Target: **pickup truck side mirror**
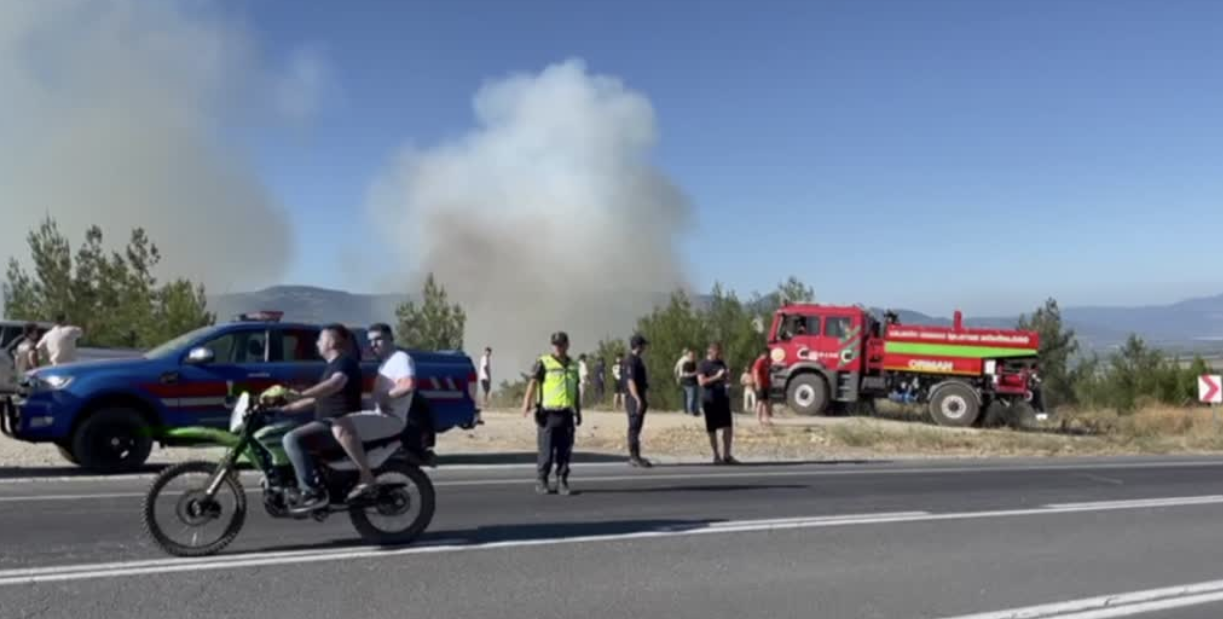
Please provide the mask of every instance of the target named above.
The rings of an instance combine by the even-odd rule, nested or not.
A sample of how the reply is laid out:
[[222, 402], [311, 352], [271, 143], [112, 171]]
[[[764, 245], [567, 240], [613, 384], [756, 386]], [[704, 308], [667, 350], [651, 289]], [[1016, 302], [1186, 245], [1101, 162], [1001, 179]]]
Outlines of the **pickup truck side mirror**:
[[215, 360], [215, 355], [211, 349], [204, 347], [198, 347], [192, 349], [188, 354], [187, 359], [187, 363], [195, 365], [201, 365], [210, 363]]

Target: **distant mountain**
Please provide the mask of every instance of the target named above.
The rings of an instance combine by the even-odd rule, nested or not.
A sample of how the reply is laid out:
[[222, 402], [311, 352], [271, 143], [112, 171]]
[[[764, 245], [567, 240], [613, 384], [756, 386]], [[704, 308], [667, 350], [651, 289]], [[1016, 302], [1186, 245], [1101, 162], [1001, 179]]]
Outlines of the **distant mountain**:
[[227, 320], [241, 313], [263, 310], [285, 311], [284, 320], [312, 323], [337, 322], [354, 325], [366, 325], [378, 321], [392, 322], [397, 306], [409, 298], [404, 295], [367, 295], [307, 286], [277, 286], [255, 292], [215, 295], [208, 298], [209, 310], [215, 312], [220, 320]]
[[[1169, 305], [1133, 307], [1063, 307], [1062, 312], [1067, 325], [1075, 330], [1084, 349], [1104, 351], [1122, 344], [1130, 333], [1137, 333], [1152, 345], [1171, 350], [1216, 352], [1223, 349], [1223, 294], [1215, 296], [1191, 299]], [[370, 295], [306, 286], [278, 286], [255, 292], [214, 295], [209, 298], [210, 309], [218, 314], [219, 319], [226, 320], [239, 313], [261, 310], [285, 311], [285, 319], [316, 323], [333, 321], [364, 325], [377, 321], [393, 321], [395, 308], [410, 297], [403, 295]], [[951, 318], [932, 316], [911, 310], [895, 308], [903, 324], [951, 325]], [[965, 324], [971, 326], [1013, 328], [1019, 317], [979, 317], [965, 316]], [[708, 296], [698, 296], [693, 304], [703, 308], [709, 304]], [[668, 295], [660, 294], [659, 303], [666, 302]], [[883, 309], [872, 309], [880, 315]]]

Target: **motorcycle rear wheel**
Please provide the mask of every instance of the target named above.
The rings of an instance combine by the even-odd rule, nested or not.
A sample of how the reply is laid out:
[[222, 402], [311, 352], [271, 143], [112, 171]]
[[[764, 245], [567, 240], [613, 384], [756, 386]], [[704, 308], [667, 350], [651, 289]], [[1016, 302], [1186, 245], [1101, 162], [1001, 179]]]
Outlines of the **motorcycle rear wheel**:
[[[392, 475], [406, 477], [408, 481], [408, 488], [400, 489], [378, 489], [379, 494], [392, 493], [399, 493], [376, 507], [365, 509], [353, 507], [349, 511], [350, 521], [364, 540], [381, 545], [400, 545], [410, 543], [422, 534], [430, 524], [435, 510], [435, 494], [433, 485], [430, 479], [419, 467], [400, 460], [394, 460], [374, 472], [379, 483], [396, 483], [382, 478]], [[411, 509], [413, 503], [418, 504], [421, 512], [412, 519], [409, 525], [401, 529], [390, 530], [377, 526], [370, 518], [370, 511]], [[419, 498], [413, 498], [410, 493], [405, 492], [413, 486], [419, 493]]]
[[175, 514], [178, 518], [177, 525], [184, 525], [188, 529], [194, 526], [192, 522], [184, 521], [184, 516], [206, 522], [226, 517], [216, 499], [225, 493], [233, 496], [234, 506], [228, 515], [229, 520], [218, 537], [204, 544], [184, 544], [172, 539], [157, 519], [157, 502], [168, 484], [176, 478], [189, 474], [202, 474], [208, 481], [215, 475], [219, 464], [214, 462], [190, 461], [171, 466], [157, 475], [145, 497], [142, 509], [142, 517], [145, 531], [161, 549], [172, 555], [186, 557], [206, 556], [215, 554], [230, 544], [243, 527], [246, 513], [246, 495], [235, 471], [231, 471], [223, 480], [216, 496], [210, 500], [205, 496], [206, 485], [183, 492], [176, 502]]

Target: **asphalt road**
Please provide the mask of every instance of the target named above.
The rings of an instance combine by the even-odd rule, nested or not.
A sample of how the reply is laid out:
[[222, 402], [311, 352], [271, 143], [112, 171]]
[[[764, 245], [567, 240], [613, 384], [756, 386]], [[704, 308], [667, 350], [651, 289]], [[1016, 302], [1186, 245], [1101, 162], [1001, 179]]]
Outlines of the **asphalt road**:
[[0, 480], [0, 617], [427, 617], [487, 618], [530, 617], [643, 617], [960, 618], [1053, 617], [1075, 619], [1132, 616], [1177, 619], [1223, 617], [1223, 482], [1223, 459], [1057, 460], [808, 464], [734, 467], [674, 466], [641, 471], [619, 464], [579, 465], [574, 476], [575, 497], [534, 496], [528, 467], [430, 470], [438, 490], [438, 512], [425, 538], [407, 548], [381, 549], [361, 545], [345, 516], [322, 523], [271, 520], [255, 502], [242, 534], [221, 556], [202, 560], [169, 559], [144, 538], [137, 513], [148, 479]]

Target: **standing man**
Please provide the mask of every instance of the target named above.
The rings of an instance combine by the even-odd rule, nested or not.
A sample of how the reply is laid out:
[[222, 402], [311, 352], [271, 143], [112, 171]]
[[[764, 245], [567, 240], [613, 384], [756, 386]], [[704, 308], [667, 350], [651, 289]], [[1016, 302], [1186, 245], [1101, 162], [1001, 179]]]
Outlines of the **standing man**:
[[770, 373], [771, 366], [770, 351], [767, 346], [754, 362], [751, 369], [756, 392], [755, 404], [758, 421], [763, 425], [772, 425], [773, 413], [769, 393], [771, 380]]
[[682, 368], [684, 364], [688, 359], [691, 349], [685, 347], [682, 352], [681, 355], [677, 360], [673, 368], [673, 374], [678, 384], [681, 381], [682, 375]]
[[522, 405], [524, 418], [531, 413], [537, 389], [541, 392], [538, 402], [534, 407], [538, 434], [537, 494], [549, 494], [553, 491], [548, 482], [554, 463], [558, 479], [558, 492], [564, 496], [571, 493], [568, 483], [575, 428], [581, 424], [580, 380], [577, 365], [568, 355], [569, 339], [565, 332], [558, 332], [551, 335], [552, 354], [541, 356], [534, 365]]
[[[483, 355], [480, 360], [479, 377], [483, 395], [483, 403], [482, 408], [488, 408], [490, 404], [491, 380], [491, 357], [492, 351], [491, 347], [486, 347]], [[483, 424], [482, 415], [482, 410], [477, 412], [477, 417], [476, 421], [478, 425]]]
[[38, 357], [37, 348], [39, 340], [38, 335], [38, 327], [33, 323], [27, 323], [23, 328], [22, 339], [14, 349], [14, 358], [15, 378], [19, 382], [23, 379], [25, 374], [38, 367]]
[[51, 365], [57, 366], [76, 361], [77, 357], [77, 341], [83, 336], [83, 331], [79, 327], [67, 325], [66, 315], [59, 313], [55, 319], [55, 325], [43, 335], [36, 346], [37, 350], [42, 351]]
[[596, 360], [593, 372], [593, 381], [595, 392], [595, 401], [601, 405], [605, 397], [606, 364], [603, 357], [599, 356]]
[[[722, 358], [721, 344], [715, 342], [709, 345], [706, 358], [699, 366], [699, 382], [702, 388], [702, 396], [706, 427], [712, 448], [714, 464], [738, 464], [731, 454], [733, 438], [733, 424], [728, 387], [730, 372]], [[723, 449], [720, 457], [717, 433], [720, 429], [723, 433]]]
[[697, 379], [697, 365], [694, 351], [687, 348], [680, 367], [679, 381], [683, 391], [684, 405], [684, 412], [695, 417], [700, 417], [699, 400], [699, 385]]
[[580, 389], [579, 398], [583, 405], [586, 401], [586, 398], [588, 391], [590, 379], [588, 366], [585, 353], [579, 355], [579, 371]]
[[625, 408], [628, 418], [628, 442], [631, 466], [648, 468], [653, 465], [640, 455], [640, 437], [648, 407], [647, 395], [649, 387], [646, 367], [642, 356], [648, 343], [644, 337], [638, 334], [633, 336], [630, 341], [631, 351], [622, 371], [627, 392], [625, 399]]
[[618, 353], [615, 358], [612, 368], [612, 374], [614, 385], [613, 408], [617, 408], [623, 405], [624, 401], [625, 388], [624, 377], [624, 362], [623, 355]]

